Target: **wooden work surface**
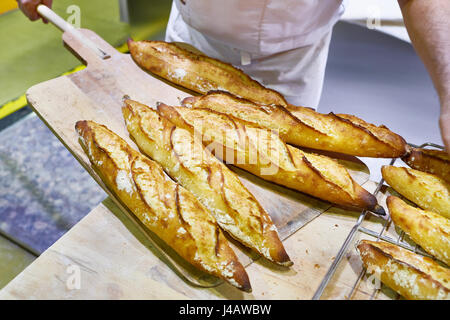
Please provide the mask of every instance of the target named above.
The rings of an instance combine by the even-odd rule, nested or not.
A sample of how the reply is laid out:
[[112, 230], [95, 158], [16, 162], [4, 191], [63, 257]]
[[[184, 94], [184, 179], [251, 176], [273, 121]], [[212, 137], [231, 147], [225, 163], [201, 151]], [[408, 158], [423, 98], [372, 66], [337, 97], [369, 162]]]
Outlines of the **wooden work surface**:
[[[92, 168], [78, 141], [74, 126], [77, 120], [93, 120], [105, 125], [136, 147], [127, 134], [120, 108], [125, 94], [134, 99], [154, 107], [158, 101], [175, 105], [188, 94], [142, 71], [129, 56], [118, 52], [89, 29], [81, 31], [112, 57], [104, 61], [66, 32], [63, 36], [64, 42], [69, 49], [87, 64], [87, 68], [79, 72], [42, 83], [29, 89], [27, 93], [28, 101], [38, 115], [110, 196], [42, 255], [27, 269], [1, 291], [0, 298], [143, 298], [147, 299], [184, 298], [208, 299], [212, 298], [309, 299], [315, 291], [331, 262], [360, 213], [333, 208], [327, 203], [300, 193], [268, 183], [241, 170], [234, 169], [244, 184], [254, 195], [271, 216], [278, 229], [287, 251], [294, 263], [294, 267], [287, 269], [277, 267], [247, 251], [236, 243], [232, 246], [248, 271], [253, 288], [253, 294], [245, 294], [225, 283], [210, 289], [196, 288], [183, 281], [174, 270], [195, 280], [203, 279], [204, 275], [198, 274], [159, 244], [152, 235], [144, 231], [131, 214], [107, 189]], [[365, 183], [369, 176], [368, 168], [355, 158], [350, 157], [339, 161], [346, 166], [356, 181], [372, 192], [373, 183]], [[66, 282], [72, 269], [66, 270], [71, 265], [79, 266], [81, 271], [81, 289], [69, 290]], [[344, 278], [337, 288], [330, 291], [330, 297], [344, 297], [345, 287], [352, 284]], [[356, 267], [351, 267], [348, 273], [353, 280]], [[326, 210], [319, 218], [312, 220]]]
[[[359, 213], [351, 212], [333, 207], [300, 229], [284, 241], [284, 246], [295, 264], [289, 269], [278, 267], [261, 258], [246, 267], [253, 289], [251, 294], [244, 293], [225, 283], [213, 288], [206, 289], [193, 287], [186, 283], [172, 271], [145, 236], [115, 204], [111, 199], [107, 198], [12, 281], [0, 293], [0, 299], [311, 299], [351, 228], [355, 223]], [[361, 270], [361, 264], [353, 244], [322, 297], [326, 299], [345, 299]], [[368, 299], [373, 292], [364, 281], [352, 297], [358, 299]], [[80, 268], [80, 289], [71, 287], [70, 280], [73, 273], [73, 265]], [[388, 289], [375, 296], [379, 299], [396, 297]], [[375, 183], [369, 182], [364, 185], [371, 192], [375, 187]], [[381, 227], [379, 218], [372, 222], [373, 229]], [[384, 205], [383, 194], [380, 199]]]

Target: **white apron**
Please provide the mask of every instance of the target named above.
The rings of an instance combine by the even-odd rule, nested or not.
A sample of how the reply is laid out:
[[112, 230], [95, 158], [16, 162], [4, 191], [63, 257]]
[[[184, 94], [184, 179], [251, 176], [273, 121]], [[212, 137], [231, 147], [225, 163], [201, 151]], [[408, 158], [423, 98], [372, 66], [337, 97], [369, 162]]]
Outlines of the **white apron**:
[[282, 93], [291, 104], [317, 108], [321, 93], [332, 28], [343, 12], [342, 0], [178, 0], [174, 0], [166, 32], [166, 41], [175, 41], [189, 43], [207, 55], [233, 64], [266, 86]]

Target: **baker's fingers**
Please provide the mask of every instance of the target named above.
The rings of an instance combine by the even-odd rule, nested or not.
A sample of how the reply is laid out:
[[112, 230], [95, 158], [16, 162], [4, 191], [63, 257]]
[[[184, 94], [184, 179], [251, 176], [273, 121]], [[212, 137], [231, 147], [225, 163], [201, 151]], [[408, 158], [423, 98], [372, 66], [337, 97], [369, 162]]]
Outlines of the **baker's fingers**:
[[[41, 0], [42, 4], [50, 8], [52, 7], [53, 0], [42, 0], [42, 2]], [[44, 23], [48, 23], [48, 21], [44, 18], [42, 18]]]
[[39, 5], [41, 1], [39, 0], [18, 0], [18, 5], [21, 11], [32, 21], [39, 19], [39, 16], [37, 12], [37, 5]]
[[[43, 4], [51, 8], [52, 4], [52, 0], [18, 0], [18, 5], [21, 11], [32, 21], [33, 21], [37, 20], [41, 18], [37, 11], [37, 9], [38, 5]], [[47, 23], [47, 20], [43, 19], [44, 22]]]
[[48, 7], [51, 8], [52, 6], [53, 0], [42, 0], [42, 4], [43, 4]]

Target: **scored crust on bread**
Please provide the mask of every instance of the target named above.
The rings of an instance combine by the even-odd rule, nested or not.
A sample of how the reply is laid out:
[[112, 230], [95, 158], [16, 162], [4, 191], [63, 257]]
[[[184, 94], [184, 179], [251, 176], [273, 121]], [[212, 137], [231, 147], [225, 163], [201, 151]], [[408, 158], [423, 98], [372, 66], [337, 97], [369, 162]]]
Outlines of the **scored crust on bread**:
[[[135, 41], [129, 40], [128, 44], [132, 58], [140, 67], [169, 81], [199, 93], [205, 94], [211, 91], [218, 90], [234, 95], [238, 102], [261, 104], [251, 107], [265, 110], [266, 114], [270, 121], [259, 119], [255, 121], [265, 123], [267, 128], [280, 130], [280, 135], [287, 142], [300, 146], [343, 153], [357, 156], [394, 158], [406, 154], [405, 142], [402, 138], [383, 126], [376, 126], [350, 115], [320, 114], [308, 108], [289, 105], [281, 94], [271, 89], [266, 88], [240, 70], [227, 63], [182, 48], [176, 44], [159, 41]], [[248, 120], [246, 114], [242, 114], [244, 120]], [[264, 115], [260, 113], [257, 118]]]
[[383, 126], [376, 126], [368, 123], [356, 117], [349, 115], [322, 114], [308, 108], [289, 105], [285, 107], [273, 104], [269, 105], [258, 104], [232, 95], [226, 92], [215, 91], [203, 96], [185, 98], [182, 103], [184, 106], [196, 108], [207, 108], [219, 112], [228, 114], [261, 127], [278, 131], [281, 139], [288, 143], [299, 146], [342, 153], [356, 156], [393, 158], [404, 155], [406, 151], [406, 144], [403, 138]]
[[174, 43], [170, 43], [161, 41], [135, 41], [129, 40], [128, 45], [132, 58], [140, 67], [165, 79], [176, 84], [199, 93], [204, 94], [211, 90], [224, 90], [245, 98], [265, 104], [269, 104], [274, 103], [282, 105], [287, 104], [283, 96], [276, 91], [266, 88], [240, 70], [229, 64], [192, 51], [187, 50]]
[[249, 292], [251, 288], [248, 276], [244, 268], [237, 258], [214, 218], [200, 202], [189, 192], [169, 178], [158, 164], [131, 148], [124, 140], [104, 126], [91, 121], [77, 121], [76, 130], [79, 135], [81, 144], [92, 164], [106, 185], [130, 210], [142, 223], [146, 227], [163, 240], [183, 258], [199, 269], [223, 279], [241, 290]]
[[414, 300], [446, 300], [450, 299], [450, 269], [441, 266], [431, 259], [419, 255], [395, 245], [388, 243], [362, 240], [357, 247], [364, 265], [369, 274], [375, 273], [376, 277], [389, 287], [407, 299]]
[[446, 218], [439, 215], [433, 212], [419, 209], [409, 205], [399, 198], [394, 196], [387, 197], [387, 203], [391, 217], [396, 226], [400, 227], [413, 241], [421, 246], [424, 250], [445, 263], [450, 266], [450, 221]]
[[210, 151], [220, 159], [250, 172], [264, 179], [314, 196], [333, 203], [343, 206], [361, 209], [375, 210], [379, 208], [376, 198], [355, 182], [345, 168], [334, 160], [325, 156], [308, 153], [294, 147], [287, 145], [275, 134], [271, 130], [263, 129], [240, 120], [232, 116], [202, 108], [173, 107], [162, 104], [158, 105], [158, 112], [179, 127], [189, 130], [192, 134], [196, 132], [200, 135], [205, 146], [209, 146]]
[[125, 100], [125, 105], [122, 109], [127, 127], [130, 134], [143, 152], [162, 165], [164, 169], [168, 174], [196, 196], [203, 205], [211, 211], [220, 226], [238, 241], [270, 260], [281, 265], [288, 266], [292, 264], [278, 236], [277, 230], [270, 217], [250, 192], [243, 185], [235, 173], [231, 171], [208, 151], [189, 131], [177, 127], [170, 121], [162, 117], [154, 110], [147, 106], [132, 100]]
[[407, 153], [402, 159], [402, 160], [412, 168], [418, 170], [433, 174], [445, 180], [446, 182], [450, 183], [450, 157], [448, 153], [444, 151], [419, 148], [410, 148]]
[[442, 179], [434, 175], [417, 170], [404, 167], [386, 166], [382, 166], [382, 175], [385, 181], [396, 191], [409, 200], [416, 204], [423, 209], [431, 211], [450, 219], [450, 185]]

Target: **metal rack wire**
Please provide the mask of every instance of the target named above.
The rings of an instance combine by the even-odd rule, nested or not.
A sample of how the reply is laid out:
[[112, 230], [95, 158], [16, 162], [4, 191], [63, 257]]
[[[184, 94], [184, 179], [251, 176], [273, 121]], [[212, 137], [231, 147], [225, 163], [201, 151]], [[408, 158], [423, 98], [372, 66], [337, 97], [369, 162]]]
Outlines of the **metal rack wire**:
[[[421, 249], [418, 245], [413, 246], [404, 241], [405, 233], [402, 231], [398, 234], [397, 239], [384, 235], [392, 221], [389, 214], [384, 221], [381, 231], [374, 231], [368, 228], [362, 227], [362, 224], [366, 219], [368, 211], [363, 210], [357, 220], [357, 221], [350, 231], [334, 260], [321, 282], [312, 299], [315, 300], [319, 300], [322, 296], [330, 281], [335, 274], [342, 261], [342, 259], [348, 251], [350, 245], [358, 233], [359, 232], [376, 238], [376, 241], [382, 240], [402, 247], [409, 250], [427, 257], [434, 258]], [[350, 299], [352, 298], [362, 279], [366, 273], [366, 271], [363, 267], [352, 286], [350, 292], [345, 296]], [[419, 146], [412, 144], [408, 144], [412, 147], [419, 148], [432, 147], [443, 150], [445, 147], [432, 143], [428, 142]], [[374, 192], [373, 195], [377, 196], [383, 185], [385, 179], [380, 179]], [[369, 298], [372, 300], [381, 288], [375, 288]], [[397, 160], [396, 158], [391, 160], [390, 165], [393, 165]]]

